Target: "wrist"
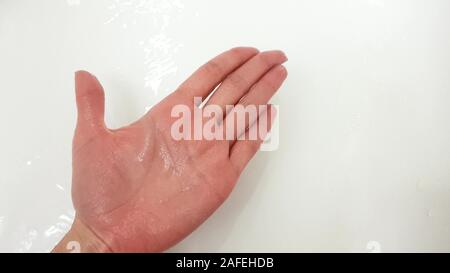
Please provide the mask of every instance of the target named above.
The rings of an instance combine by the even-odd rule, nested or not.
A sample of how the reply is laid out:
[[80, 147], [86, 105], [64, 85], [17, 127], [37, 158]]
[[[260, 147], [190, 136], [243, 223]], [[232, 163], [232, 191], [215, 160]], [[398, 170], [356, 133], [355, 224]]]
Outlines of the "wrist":
[[104, 253], [111, 252], [111, 250], [106, 243], [102, 240], [88, 227], [76, 216], [71, 228], [61, 241], [56, 245], [52, 252], [57, 253]]

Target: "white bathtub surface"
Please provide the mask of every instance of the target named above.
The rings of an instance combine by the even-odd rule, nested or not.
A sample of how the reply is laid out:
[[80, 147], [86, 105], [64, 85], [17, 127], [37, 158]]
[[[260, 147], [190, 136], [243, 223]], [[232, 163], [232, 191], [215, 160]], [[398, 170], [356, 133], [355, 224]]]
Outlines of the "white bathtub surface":
[[85, 69], [97, 75], [106, 90], [107, 123], [111, 127], [119, 127], [133, 121], [170, 92], [198, 66], [221, 51], [237, 45], [250, 45], [264, 49], [284, 49], [288, 56], [289, 77], [274, 101], [280, 108], [280, 145], [277, 151], [260, 153], [249, 166], [230, 198], [206, 223], [170, 251], [256, 251], [260, 252], [299, 251], [450, 251], [450, 16], [450, 2], [446, 0], [341, 0], [220, 1], [168, 0], [118, 0], [114, 1], [60, 0], [31, 1], [1, 0], [0, 5], [0, 251], [49, 251], [68, 229], [74, 216], [70, 195], [71, 175], [71, 140], [76, 119], [73, 77], [74, 70]]

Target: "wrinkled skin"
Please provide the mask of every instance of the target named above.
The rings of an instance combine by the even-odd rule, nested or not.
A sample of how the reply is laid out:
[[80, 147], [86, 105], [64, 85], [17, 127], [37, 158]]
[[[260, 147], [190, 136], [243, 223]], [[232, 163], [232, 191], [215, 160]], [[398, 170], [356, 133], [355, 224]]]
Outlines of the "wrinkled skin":
[[[193, 109], [193, 96], [205, 98], [221, 82], [220, 87], [208, 103], [222, 106], [229, 104], [246, 104], [265, 105], [287, 77], [286, 69], [281, 65], [287, 59], [281, 51], [260, 52], [253, 48], [234, 48], [218, 56], [200, 68], [174, 92], [154, 107], [139, 120], [128, 126], [115, 130], [108, 129], [104, 122], [104, 91], [96, 77], [84, 71], [77, 72], [75, 77], [78, 118], [73, 144], [73, 176], [72, 197], [76, 212], [76, 222], [95, 236], [105, 251], [124, 252], [138, 252], [163, 251], [187, 236], [221, 205], [230, 193], [244, 168], [259, 148], [262, 140], [174, 140], [171, 135], [171, 126], [176, 119], [171, 116], [172, 106], [183, 103]], [[268, 108], [272, 118], [275, 108]]]

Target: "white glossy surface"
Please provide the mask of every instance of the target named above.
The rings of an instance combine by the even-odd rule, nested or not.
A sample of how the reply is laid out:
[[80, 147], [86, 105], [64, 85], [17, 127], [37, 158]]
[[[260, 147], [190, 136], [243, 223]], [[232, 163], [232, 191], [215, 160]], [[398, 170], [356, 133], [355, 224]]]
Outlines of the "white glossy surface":
[[205, 0], [115, 1], [59, 0], [33, 1], [1, 0], [0, 5], [0, 133], [0, 251], [49, 251], [69, 227], [74, 215], [70, 197], [71, 171], [71, 141], [75, 120], [73, 71], [85, 68], [98, 76], [106, 89], [108, 126], [118, 127], [134, 120], [171, 91], [198, 66], [219, 52], [236, 45], [252, 45], [264, 49], [281, 48], [289, 55], [289, 78], [274, 102], [280, 105], [280, 145], [277, 151], [260, 153], [249, 166], [229, 200], [200, 229], [170, 251], [441, 251], [450, 251], [450, 17], [450, 2], [446, 0], [427, 1], [411, 0], [369, 0], [213, 1]]

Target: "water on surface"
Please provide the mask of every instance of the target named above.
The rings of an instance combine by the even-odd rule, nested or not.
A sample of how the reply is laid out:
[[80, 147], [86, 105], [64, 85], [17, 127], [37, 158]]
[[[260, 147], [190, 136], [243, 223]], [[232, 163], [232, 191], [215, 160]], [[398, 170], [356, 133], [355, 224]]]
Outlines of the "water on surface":
[[139, 117], [170, 92], [201, 64], [216, 54], [233, 46], [249, 45], [267, 49], [281, 48], [288, 54], [289, 78], [273, 102], [280, 106], [278, 149], [259, 154], [249, 166], [228, 201], [197, 231], [172, 250], [179, 251], [450, 251], [450, 82], [447, 75], [450, 68], [449, 1], [402, 0], [394, 1], [372, 0], [288, 0], [280, 1], [134, 0], [98, 1], [76, 0], [20, 1], [0, 0], [0, 136], [0, 251], [27, 251], [40, 252], [50, 250], [69, 228], [74, 216], [70, 196], [71, 170], [71, 143], [75, 120], [73, 72], [84, 68], [97, 75], [106, 90], [106, 118], [109, 126], [115, 128], [125, 125]]

